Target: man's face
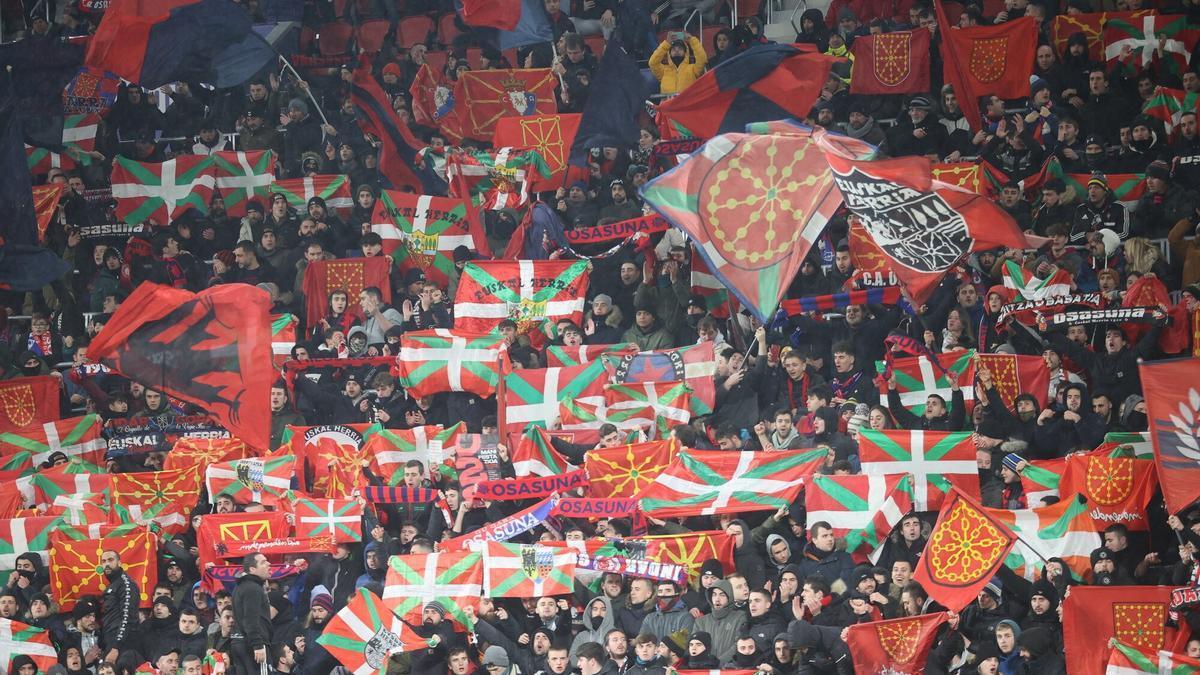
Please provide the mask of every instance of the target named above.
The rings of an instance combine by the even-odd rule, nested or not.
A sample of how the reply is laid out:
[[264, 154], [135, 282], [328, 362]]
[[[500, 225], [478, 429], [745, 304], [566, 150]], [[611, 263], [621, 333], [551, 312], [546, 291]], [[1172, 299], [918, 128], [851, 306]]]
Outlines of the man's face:
[[1107, 82], [1103, 74], [1099, 72], [1093, 72], [1089, 74], [1089, 91], [1094, 95], [1101, 95], [1107, 92]]
[[1104, 537], [1105, 547], [1113, 551], [1118, 552], [1124, 550], [1127, 544], [1126, 538], [1117, 531], [1104, 532]]
[[910, 562], [906, 560], [898, 560], [893, 562], [891, 573], [892, 584], [902, 587], [911, 579], [912, 573], [912, 566]]
[[655, 658], [656, 650], [656, 644], [652, 641], [647, 641], [647, 642], [635, 644], [635, 652], [638, 659], [644, 662], [649, 661]]
[[160, 657], [157, 662], [157, 666], [159, 670], [160, 675], [172, 675], [176, 673], [178, 669], [178, 654], [171, 652]]
[[265, 555], [258, 554], [250, 572], [263, 579], [269, 578], [270, 574], [271, 563]]
[[865, 317], [865, 313], [863, 309], [860, 305], [848, 305], [845, 311], [845, 315], [846, 323], [851, 326], [856, 326], [862, 323]]
[[819, 528], [813, 531], [812, 541], [815, 547], [823, 551], [828, 552], [834, 549], [835, 540], [832, 529]]
[[751, 617], [759, 617], [764, 615], [770, 610], [770, 600], [760, 592], [755, 592], [750, 595], [748, 607]]
[[1107, 419], [1112, 410], [1112, 402], [1105, 396], [1093, 397], [1092, 404], [1093, 412], [1105, 419]]
[[1034, 614], [1039, 615], [1045, 614], [1050, 608], [1050, 601], [1044, 596], [1040, 595], [1036, 595], [1031, 598], [1031, 608]]
[[905, 519], [901, 526], [901, 533], [906, 542], [914, 542], [920, 538], [921, 534], [921, 521], [917, 518], [912, 517]]
[[420, 467], [409, 467], [405, 466], [403, 479], [406, 486], [412, 488], [419, 487], [422, 473]]
[[851, 257], [849, 251], [837, 251], [835, 254], [835, 264], [839, 272], [844, 274], [849, 272], [851, 268]]
[[624, 657], [627, 653], [628, 649], [628, 644], [626, 634], [619, 632], [614, 632], [607, 637], [606, 644], [606, 648], [610, 657], [619, 659]]
[[196, 617], [186, 614], [182, 614], [179, 618], [179, 631], [187, 635], [190, 635], [196, 632], [199, 627], [199, 623]]
[[178, 565], [173, 565], [167, 568], [167, 578], [172, 583], [178, 583], [183, 577], [182, 569]]
[[833, 356], [835, 370], [839, 373], [849, 373], [854, 369], [855, 361], [855, 357], [851, 354], [840, 352], [835, 352]]
[[1110, 330], [1106, 332], [1105, 342], [1106, 350], [1111, 354], [1115, 354], [1123, 349], [1125, 345], [1125, 340], [1123, 335], [1120, 331], [1114, 330]]
[[624, 204], [628, 196], [623, 185], [615, 185], [611, 187], [611, 194], [613, 202], [617, 204]]
[[770, 550], [770, 554], [772, 558], [776, 563], [783, 564], [787, 562], [790, 558], [790, 549], [787, 543], [783, 541], [776, 541], [772, 546]]
[[1065, 401], [1068, 409], [1072, 411], [1078, 411], [1082, 403], [1082, 397], [1079, 389], [1072, 389], [1066, 392]]
[[732, 577], [730, 581], [734, 596], [734, 602], [740, 602], [748, 600], [750, 591], [748, 583], [743, 577]]
[[264, 101], [267, 97], [268, 94], [266, 85], [260, 84], [251, 84], [249, 88], [249, 95], [252, 100], [258, 102]]
[[934, 419], [946, 414], [945, 405], [940, 396], [934, 396], [930, 395], [927, 399], [925, 410], [925, 417], [928, 419]]
[[448, 663], [450, 671], [455, 675], [466, 675], [470, 667], [470, 660], [468, 655], [464, 652], [457, 652], [449, 657]]
[[1182, 116], [1180, 123], [1177, 127], [1181, 132], [1183, 136], [1190, 140], [1196, 137], [1197, 131], [1197, 116], [1192, 114]]
[[536, 606], [536, 610], [537, 616], [544, 620], [548, 620], [557, 615], [557, 606], [555, 600], [549, 597], [543, 597], [538, 599]]
[[626, 284], [633, 284], [637, 279], [637, 266], [629, 261], [621, 265], [619, 274], [622, 281]]
[[106, 575], [114, 572], [120, 568], [120, 562], [117, 554], [111, 551], [103, 551], [101, 558], [101, 565], [103, 570]]
[[630, 600], [631, 604], [638, 605], [643, 603], [650, 599], [653, 593], [653, 589], [649, 582], [643, 579], [632, 581], [630, 589]]
[[227, 496], [219, 496], [216, 501], [216, 513], [232, 513], [235, 509], [234, 503], [231, 497]]
[[16, 599], [12, 596], [4, 596], [0, 598], [0, 617], [9, 618], [17, 617], [19, 611]]
[[1015, 646], [1015, 639], [1013, 631], [1006, 626], [996, 629], [996, 638], [997, 644], [1002, 652], [1006, 654], [1011, 653]]

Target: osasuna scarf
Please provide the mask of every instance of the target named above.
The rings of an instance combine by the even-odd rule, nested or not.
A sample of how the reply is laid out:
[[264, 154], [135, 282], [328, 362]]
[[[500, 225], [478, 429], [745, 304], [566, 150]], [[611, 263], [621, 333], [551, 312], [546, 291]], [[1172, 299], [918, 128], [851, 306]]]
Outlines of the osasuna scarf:
[[1158, 324], [1165, 323], [1167, 319], [1167, 314], [1157, 307], [1126, 307], [1120, 308], [1056, 312], [1049, 315], [1043, 315], [1039, 313], [1038, 319], [1039, 329], [1044, 330], [1049, 326], [1074, 325], [1084, 325], [1120, 323], [1151, 323]]
[[505, 541], [534, 528], [546, 521], [550, 516], [555, 504], [558, 500], [554, 497], [550, 497], [527, 509], [485, 526], [467, 535], [444, 541], [439, 544], [439, 550], [446, 551], [466, 549], [474, 542]]
[[370, 503], [395, 504], [422, 504], [436, 501], [439, 496], [438, 490], [426, 488], [412, 488], [405, 486], [394, 487], [374, 486], [363, 487], [363, 498]]
[[513, 500], [539, 498], [556, 493], [562, 493], [588, 484], [586, 473], [581, 469], [563, 474], [550, 476], [534, 476], [524, 478], [482, 481], [477, 486], [476, 497], [491, 500]]

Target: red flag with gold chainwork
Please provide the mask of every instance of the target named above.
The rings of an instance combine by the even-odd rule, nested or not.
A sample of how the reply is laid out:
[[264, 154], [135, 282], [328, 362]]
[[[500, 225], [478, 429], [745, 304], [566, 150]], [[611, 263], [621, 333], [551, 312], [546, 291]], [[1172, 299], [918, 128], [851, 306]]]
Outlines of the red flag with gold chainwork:
[[36, 376], [34, 377], [20, 377], [0, 382], [0, 432], [17, 430], [60, 418], [59, 393], [59, 380], [49, 376]]
[[1132, 12], [1101, 12], [1077, 14], [1073, 15], [1065, 14], [1054, 17], [1051, 30], [1051, 40], [1060, 58], [1067, 55], [1067, 43], [1070, 36], [1077, 32], [1082, 33], [1087, 40], [1087, 59], [1093, 62], [1102, 61], [1104, 56], [1104, 25], [1111, 20], [1129, 21], [1147, 15], [1154, 15], [1154, 10], [1140, 10]]
[[947, 621], [947, 615], [944, 611], [930, 614], [857, 624], [849, 627], [845, 640], [852, 654], [856, 675], [875, 675], [882, 672], [896, 672], [913, 673], [922, 672], [928, 655], [941, 625]]
[[180, 533], [188, 528], [191, 513], [198, 503], [201, 485], [201, 473], [198, 465], [180, 469], [145, 472], [111, 474], [110, 482], [110, 494], [113, 503], [127, 509], [130, 516], [138, 522], [156, 522], [166, 534]]
[[497, 120], [492, 139], [493, 148], [510, 147], [536, 150], [541, 155], [550, 173], [549, 177], [535, 176], [530, 181], [530, 190], [537, 192], [552, 190], [568, 185], [575, 180], [587, 180], [587, 168], [571, 166], [568, 161], [570, 151], [580, 123], [581, 114], [545, 114], [523, 117], [503, 117]]
[[37, 228], [39, 244], [45, 242], [47, 230], [63, 194], [64, 186], [56, 183], [32, 187], [33, 200], [37, 223]]
[[164, 470], [182, 469], [191, 466], [198, 466], [202, 476], [210, 463], [230, 461], [251, 456], [252, 452], [243, 441], [235, 438], [217, 439], [183, 437], [177, 440], [165, 459], [163, 465]]
[[1066, 657], [1067, 672], [1073, 675], [1104, 675], [1109, 650], [1096, 647], [1107, 644], [1110, 638], [1115, 638], [1128, 645], [1149, 650], [1168, 648], [1174, 629], [1166, 628], [1172, 588], [1168, 586], [1097, 586], [1077, 585], [1072, 587], [1062, 606], [1063, 644]]
[[715, 559], [721, 562], [724, 569], [735, 570], [734, 553], [735, 540], [729, 534], [719, 531], [701, 531], [674, 535], [655, 535], [636, 538], [637, 541], [643, 541], [656, 550], [656, 559], [661, 562], [687, 566], [689, 579], [692, 583], [697, 580], [700, 574], [700, 568], [706, 560]]
[[346, 291], [350, 300], [346, 311], [359, 320], [363, 319], [357, 298], [364, 288], [375, 287], [381, 290], [383, 304], [391, 303], [391, 288], [389, 277], [392, 258], [377, 256], [368, 258], [358, 258], [318, 261], [309, 264], [304, 275], [304, 292], [306, 299], [306, 313], [309, 330], [317, 325], [327, 314], [327, 305], [330, 292], [337, 290]]
[[459, 110], [463, 136], [484, 141], [491, 141], [498, 119], [508, 116], [528, 116], [557, 113], [557, 103], [554, 90], [558, 82], [550, 68], [536, 69], [469, 71], [461, 74], [454, 89], [455, 108]]
[[89, 595], [101, 595], [108, 584], [100, 564], [101, 555], [107, 550], [114, 550], [120, 557], [122, 567], [138, 586], [140, 607], [150, 607], [152, 594], [157, 581], [157, 536], [148, 528], [140, 528], [131, 534], [82, 540], [70, 540], [62, 533], [52, 534], [49, 565], [51, 593], [58, 603], [61, 611], [70, 611], [81, 597]]
[[1029, 74], [1032, 70], [1037, 43], [1037, 22], [1031, 17], [1024, 17], [992, 26], [977, 26], [966, 28], [955, 28], [946, 18], [942, 2], [935, 2], [939, 26], [943, 27], [941, 33], [941, 52], [945, 69], [945, 81], [952, 84], [964, 116], [974, 133], [982, 128], [982, 120], [978, 107], [979, 97], [993, 95], [1005, 99], [1026, 97], [1029, 92]]
[[1061, 495], [1082, 494], [1087, 498], [1088, 510], [1098, 533], [1114, 523], [1121, 523], [1132, 531], [1149, 531], [1147, 507], [1157, 487], [1158, 483], [1153, 461], [1149, 459], [1137, 459], [1130, 457], [1116, 457], [1093, 453], [1081, 455], [1072, 455], [1066, 458], [1066, 466], [1059, 485]]
[[998, 571], [1017, 539], [1008, 527], [989, 515], [984, 508], [956, 488], [953, 488], [943, 505], [913, 576], [927, 591], [930, 598], [953, 611], [959, 611], [975, 600], [979, 593]]
[[930, 31], [922, 29], [861, 36], [853, 42], [853, 61], [851, 77], [851, 94], [897, 94], [927, 92], [930, 88]]

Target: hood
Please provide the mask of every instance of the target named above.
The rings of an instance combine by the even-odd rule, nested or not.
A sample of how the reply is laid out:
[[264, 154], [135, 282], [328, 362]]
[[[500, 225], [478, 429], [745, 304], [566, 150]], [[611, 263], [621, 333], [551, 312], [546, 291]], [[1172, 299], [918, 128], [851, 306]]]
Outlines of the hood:
[[[611, 629], [615, 627], [615, 612], [611, 600], [607, 596], [602, 594], [587, 603], [584, 609], [582, 620], [583, 620], [584, 632], [589, 632], [602, 637], [598, 642], [603, 642], [603, 638]], [[590, 614], [591, 607], [596, 603], [600, 603], [604, 606], [606, 611], [604, 615], [597, 626], [593, 628], [592, 618]]]
[[721, 589], [729, 599], [729, 603], [723, 608], [719, 610], [713, 608], [711, 615], [716, 619], [722, 619], [734, 610], [733, 603], [734, 598], [731, 581], [722, 579], [717, 582], [709, 589], [705, 593], [711, 607], [711, 589]]
[[822, 35], [826, 33], [826, 22], [820, 9], [808, 9], [802, 13], [801, 18], [797, 25], [802, 27], [804, 19], [810, 19], [813, 23], [813, 31], [810, 35]]
[[743, 533], [743, 544], [739, 547], [735, 547], [735, 551], [752, 551], [752, 544], [751, 529], [743, 519], [733, 519], [729, 524], [735, 524], [740, 526]]

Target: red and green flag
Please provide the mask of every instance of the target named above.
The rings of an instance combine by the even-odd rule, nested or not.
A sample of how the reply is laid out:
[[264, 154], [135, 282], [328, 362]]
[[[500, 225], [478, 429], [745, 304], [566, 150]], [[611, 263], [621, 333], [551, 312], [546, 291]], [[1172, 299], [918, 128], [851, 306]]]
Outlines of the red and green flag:
[[47, 631], [9, 618], [0, 618], [0, 663], [6, 673], [17, 673], [11, 667], [12, 657], [19, 655], [26, 655], [33, 659], [39, 673], [45, 673], [58, 662], [57, 653], [51, 641], [51, 634]]
[[295, 315], [288, 313], [277, 315], [272, 315], [270, 325], [273, 360], [276, 367], [281, 367], [287, 361], [291, 359], [291, 351], [296, 342], [296, 328], [299, 320]]
[[29, 172], [33, 175], [46, 174], [52, 169], [70, 170], [76, 168], [76, 162], [67, 155], [54, 152], [44, 148], [24, 145]]
[[465, 423], [461, 422], [446, 428], [440, 425], [419, 426], [408, 429], [383, 429], [371, 435], [363, 446], [363, 454], [370, 458], [372, 471], [383, 480], [387, 486], [396, 486], [402, 482], [404, 465], [411, 460], [418, 460], [424, 465], [427, 475], [432, 475], [448, 460], [453, 458], [453, 453], [448, 449], [454, 446], [459, 435], [466, 431]]
[[276, 157], [272, 150], [250, 152], [236, 151], [222, 151], [213, 154], [215, 175], [215, 187], [223, 199], [228, 215], [238, 217], [246, 215], [246, 205], [251, 200], [258, 200], [267, 208], [270, 190], [276, 171]]
[[853, 553], [864, 550], [873, 557], [875, 552], [886, 540], [892, 530], [913, 507], [913, 478], [908, 474], [874, 475], [819, 475], [814, 475], [805, 489], [805, 511], [809, 529], [816, 522], [824, 521], [832, 526], [835, 538], [844, 539], [846, 552]]
[[283, 194], [289, 205], [302, 213], [307, 213], [307, 204], [312, 197], [321, 197], [325, 202], [328, 210], [348, 213], [353, 207], [350, 179], [344, 175], [315, 175], [298, 178], [278, 180], [271, 183], [269, 192]]
[[427, 603], [437, 600], [445, 609], [448, 617], [456, 626], [471, 630], [475, 622], [466, 611], [467, 606], [478, 609], [478, 602], [482, 592], [483, 572], [482, 554], [476, 552], [463, 550], [436, 553], [393, 556], [389, 559], [383, 597], [383, 603], [399, 617], [416, 625], [421, 622], [421, 612]]
[[[935, 363], [926, 355], [896, 358], [891, 361], [890, 368], [896, 379], [896, 390], [905, 409], [917, 416], [922, 416], [928, 396], [939, 393], [948, 404], [952, 398], [952, 387], [954, 380], [958, 381], [968, 408], [973, 407], [974, 399], [973, 381], [974, 377], [974, 350], [961, 351], [938, 354]], [[876, 361], [877, 372], [886, 373], [890, 365], [883, 361]], [[881, 401], [886, 401], [888, 392], [885, 384], [880, 387]]]
[[1108, 659], [1105, 675], [1193, 675], [1200, 671], [1200, 660], [1167, 650], [1155, 650], [1138, 647], [1115, 639], [1111, 641], [1112, 651]]
[[444, 288], [451, 279], [457, 278], [457, 271], [454, 266], [453, 251], [460, 246], [465, 246], [473, 253], [478, 252], [485, 257], [490, 257], [490, 250], [475, 208], [465, 200], [384, 190], [376, 202], [371, 222], [372, 231], [381, 236], [384, 254], [393, 257], [401, 274], [415, 268], [423, 271], [428, 279]]
[[468, 392], [484, 398], [494, 395], [499, 379], [504, 340], [498, 333], [476, 333], [447, 329], [434, 329], [404, 333], [401, 339], [400, 350], [396, 363], [398, 381], [412, 397], [423, 397], [444, 392]]
[[690, 275], [691, 293], [704, 299], [706, 310], [716, 319], [729, 319], [731, 311], [729, 291], [727, 286], [716, 276], [703, 256], [695, 254], [695, 244], [693, 244], [693, 254]]
[[722, 451], [683, 450], [678, 453], [673, 461], [641, 494], [642, 508], [646, 514], [659, 518], [777, 509], [792, 503], [812, 475], [823, 462], [828, 453], [823, 449], [731, 453]]
[[1153, 95], [1144, 102], [1142, 109], [1143, 113], [1162, 122], [1167, 133], [1173, 135], [1175, 127], [1179, 125], [1181, 118], [1184, 113], [1197, 111], [1200, 100], [1200, 94], [1183, 90], [1159, 86], [1155, 90]]
[[559, 406], [563, 403], [590, 399], [594, 403], [603, 401], [603, 389], [607, 374], [603, 364], [598, 361], [586, 365], [558, 368], [536, 369], [521, 369], [505, 375], [502, 379], [500, 407], [502, 433], [506, 433], [512, 440], [509, 446], [515, 446], [517, 440], [529, 426], [552, 427], [559, 414]]
[[1051, 276], [1044, 278], [1039, 278], [1030, 271], [1010, 260], [1006, 260], [1002, 272], [1003, 286], [1015, 292], [1014, 301], [1025, 301], [1044, 300], [1051, 297], [1070, 294], [1072, 286], [1072, 281], [1071, 273], [1065, 269], [1059, 269]]
[[1092, 522], [1087, 497], [1077, 494], [1051, 505], [1028, 509], [984, 509], [993, 519], [1004, 524], [1020, 538], [1005, 560], [1005, 564], [1016, 573], [1031, 581], [1040, 578], [1045, 559], [1061, 558], [1078, 579], [1089, 573], [1091, 565], [1090, 554], [1103, 543]]
[[387, 675], [389, 659], [392, 655], [428, 647], [429, 642], [415, 634], [412, 628], [388, 609], [380, 599], [368, 590], [360, 588], [350, 599], [346, 606], [331, 618], [317, 641], [352, 675]]
[[566, 319], [581, 325], [589, 279], [590, 261], [520, 260], [468, 262], [464, 267], [455, 296], [455, 329], [473, 332], [491, 332], [503, 319], [511, 319], [517, 323], [519, 332], [529, 332], [540, 328], [545, 321], [551, 324]]
[[653, 421], [651, 438], [666, 439], [675, 425], [688, 424], [697, 405], [693, 402], [691, 386], [683, 380], [669, 382], [645, 382], [629, 384], [613, 384], [605, 386], [604, 401], [609, 413], [635, 412], [647, 416]]
[[92, 158], [84, 153], [95, 150], [96, 138], [101, 117], [98, 113], [86, 113], [82, 114], [68, 115], [63, 118], [63, 129], [62, 144], [69, 149], [78, 151], [78, 163], [84, 166], [92, 164]]
[[601, 359], [604, 355], [611, 355], [617, 357], [638, 354], [638, 347], [632, 343], [603, 345], [581, 345], [577, 347], [569, 347], [562, 345], [551, 345], [546, 348], [547, 362], [547, 367], [575, 366], [587, 364]]
[[917, 430], [864, 430], [859, 434], [859, 453], [863, 474], [872, 475], [911, 474], [913, 478], [912, 496], [914, 509], [918, 511], [931, 511], [939, 509], [952, 487], [956, 487], [972, 498], [978, 500], [980, 491], [973, 434], [969, 432], [941, 432]]
[[214, 504], [218, 496], [228, 495], [238, 504], [257, 503], [267, 505], [277, 504], [284, 493], [289, 490], [296, 471], [296, 457], [290, 454], [277, 457], [261, 458], [246, 458], [209, 464], [206, 471], [206, 484], [210, 502]]
[[358, 542], [362, 540], [362, 526], [363, 506], [355, 499], [311, 499], [300, 497], [292, 501], [291, 508], [295, 518], [294, 525], [297, 538], [316, 538], [324, 536], [332, 536], [334, 543]]
[[166, 226], [191, 209], [206, 215], [215, 185], [214, 158], [182, 155], [160, 163], [144, 163], [120, 156], [116, 157], [111, 176], [113, 196], [117, 204], [116, 216], [126, 223], [139, 224], [153, 219], [159, 226]]
[[1152, 66], [1178, 76], [1188, 70], [1192, 52], [1200, 36], [1200, 32], [1189, 25], [1187, 15], [1145, 15], [1137, 18], [1112, 18], [1105, 23], [1104, 36], [1104, 57], [1111, 68], [1121, 62], [1122, 54], [1128, 51], [1131, 55], [1129, 60], [1124, 62], [1135, 74]]
[[576, 431], [550, 431], [540, 426], [529, 426], [520, 437], [511, 456], [515, 474], [519, 477], [532, 476], [548, 476], [561, 475], [575, 468], [563, 455], [554, 449], [551, 440], [556, 437], [563, 438], [569, 442], [573, 441]]
[[545, 596], [564, 595], [573, 593], [577, 553], [563, 544], [511, 544], [494, 541], [484, 542], [486, 549], [484, 561], [483, 593], [490, 597], [538, 598]]
[[23, 518], [15, 518], [0, 520], [0, 570], [15, 570], [16, 557], [24, 553], [31, 552], [42, 553], [45, 561], [45, 553], [50, 550], [50, 536], [59, 526], [61, 519], [57, 516], [36, 516]]
[[109, 489], [111, 475], [99, 467], [74, 460], [55, 467], [41, 470], [32, 476], [31, 483], [35, 504], [52, 504], [56, 496], [100, 492]]
[[493, 210], [522, 207], [529, 201], [530, 183], [537, 178], [547, 178], [551, 172], [537, 150], [522, 150], [504, 146], [493, 151], [480, 150], [453, 154], [448, 158], [447, 167], [450, 196], [460, 199], [470, 199], [474, 205]]
[[98, 414], [46, 422], [36, 427], [31, 427], [17, 431], [0, 432], [0, 457], [7, 457], [23, 451], [30, 453], [30, 461], [36, 466], [48, 460], [49, 456], [56, 452], [63, 452], [68, 458], [77, 457], [89, 464], [97, 465], [103, 463], [107, 445], [101, 435], [102, 422]]
[[1067, 457], [1044, 460], [1035, 460], [1027, 461], [1025, 466], [1020, 471], [1022, 490], [1028, 504], [1035, 507], [1043, 503], [1044, 499], [1048, 497], [1058, 499], [1061, 493], [1060, 488], [1063, 473], [1067, 465]]

